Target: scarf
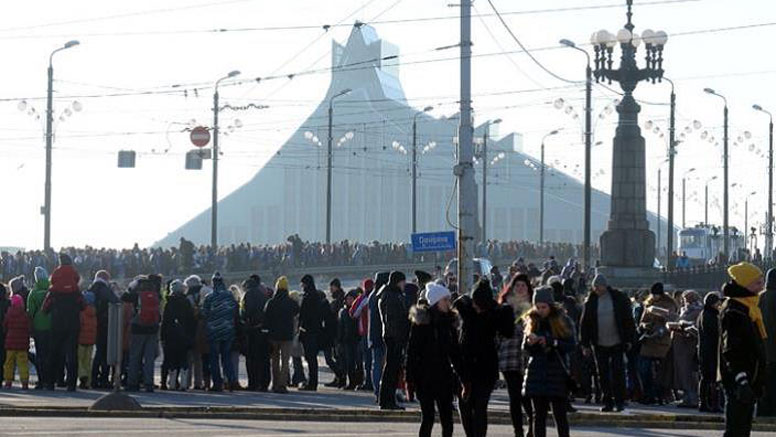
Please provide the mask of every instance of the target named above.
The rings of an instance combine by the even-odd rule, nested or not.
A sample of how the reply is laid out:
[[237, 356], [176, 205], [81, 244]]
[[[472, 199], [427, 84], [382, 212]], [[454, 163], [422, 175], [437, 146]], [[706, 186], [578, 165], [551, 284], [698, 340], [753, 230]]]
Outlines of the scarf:
[[737, 297], [731, 298], [739, 302], [747, 307], [749, 311], [749, 316], [752, 321], [757, 327], [759, 331], [760, 335], [762, 339], [766, 339], [767, 335], [764, 324], [762, 313], [758, 305], [759, 300], [759, 296], [755, 295], [756, 296], [744, 297]]

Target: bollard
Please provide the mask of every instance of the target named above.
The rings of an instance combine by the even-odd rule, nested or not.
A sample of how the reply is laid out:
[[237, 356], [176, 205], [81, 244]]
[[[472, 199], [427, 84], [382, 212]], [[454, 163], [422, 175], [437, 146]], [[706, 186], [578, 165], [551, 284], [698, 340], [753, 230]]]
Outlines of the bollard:
[[109, 309], [108, 332], [107, 357], [108, 364], [114, 367], [114, 391], [101, 397], [88, 409], [92, 410], [113, 411], [130, 411], [142, 409], [141, 405], [132, 397], [126, 394], [121, 392], [121, 376], [123, 336], [122, 330], [123, 326], [123, 303], [119, 302], [110, 304]]

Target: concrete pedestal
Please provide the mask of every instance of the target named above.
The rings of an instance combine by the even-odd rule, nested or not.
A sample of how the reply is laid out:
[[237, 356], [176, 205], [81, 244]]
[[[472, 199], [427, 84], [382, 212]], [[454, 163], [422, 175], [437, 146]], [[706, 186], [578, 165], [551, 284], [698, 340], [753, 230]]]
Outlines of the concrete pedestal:
[[605, 276], [610, 286], [619, 289], [644, 288], [648, 289], [653, 283], [661, 280], [662, 276], [661, 271], [655, 268], [631, 267], [598, 267], [597, 272]]

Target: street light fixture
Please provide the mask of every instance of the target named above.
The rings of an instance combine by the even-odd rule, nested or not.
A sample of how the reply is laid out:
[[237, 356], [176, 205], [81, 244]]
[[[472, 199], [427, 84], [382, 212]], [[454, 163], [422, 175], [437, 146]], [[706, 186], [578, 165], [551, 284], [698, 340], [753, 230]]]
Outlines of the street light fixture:
[[764, 113], [769, 116], [769, 144], [768, 167], [768, 203], [766, 223], [765, 259], [769, 260], [773, 258], [773, 118], [772, 113], [766, 110], [761, 106], [757, 104], [753, 104], [753, 109], [760, 112]]
[[729, 158], [728, 153], [728, 143], [729, 145], [728, 130], [729, 123], [728, 114], [728, 106], [727, 99], [722, 95], [710, 88], [704, 88], [705, 93], [719, 97], [724, 101], [724, 128], [723, 151], [723, 251], [726, 258], [729, 257], [729, 242], [730, 238], [729, 225], [729, 189], [728, 162]]
[[326, 243], [331, 244], [331, 225], [332, 213], [331, 209], [332, 193], [332, 146], [333, 138], [332, 134], [333, 114], [333, 101], [337, 98], [350, 93], [353, 89], [347, 88], [335, 94], [329, 98], [328, 115], [328, 130], [327, 153], [327, 188], [326, 211]]
[[412, 201], [411, 210], [412, 217], [411, 218], [411, 225], [413, 234], [417, 232], [417, 117], [422, 114], [432, 111], [434, 108], [431, 106], [426, 106], [422, 111], [414, 113], [412, 124], [412, 173], [411, 196]]
[[545, 178], [545, 142], [548, 137], [557, 135], [562, 129], [556, 129], [549, 132], [543, 136], [541, 144], [540, 161], [541, 162], [540, 169], [540, 206], [539, 229], [539, 242], [540, 246], [543, 245], [544, 239], [544, 194]]
[[211, 248], [217, 251], [218, 243], [218, 234], [217, 230], [218, 212], [218, 172], [219, 150], [218, 146], [219, 134], [219, 95], [218, 88], [221, 82], [234, 77], [240, 74], [240, 70], [234, 70], [217, 80], [214, 85], [214, 100], [213, 112], [214, 116], [213, 131], [213, 154], [212, 159], [213, 163], [212, 186], [211, 211]]
[[62, 47], [58, 48], [51, 52], [49, 59], [48, 74], [47, 97], [46, 126], [46, 156], [44, 205], [41, 212], [44, 214], [44, 250], [48, 251], [51, 247], [51, 192], [52, 188], [51, 177], [52, 171], [53, 115], [53, 57], [57, 52], [71, 48], [81, 44], [76, 40], [72, 40], [65, 43]]

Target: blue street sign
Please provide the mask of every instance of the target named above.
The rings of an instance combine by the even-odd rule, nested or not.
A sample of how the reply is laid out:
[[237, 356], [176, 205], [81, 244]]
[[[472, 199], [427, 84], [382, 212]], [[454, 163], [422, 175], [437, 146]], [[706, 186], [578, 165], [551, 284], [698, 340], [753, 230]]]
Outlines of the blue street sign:
[[412, 246], [412, 250], [415, 252], [451, 251], [456, 249], [456, 237], [455, 232], [450, 231], [448, 232], [418, 233], [411, 234]]

